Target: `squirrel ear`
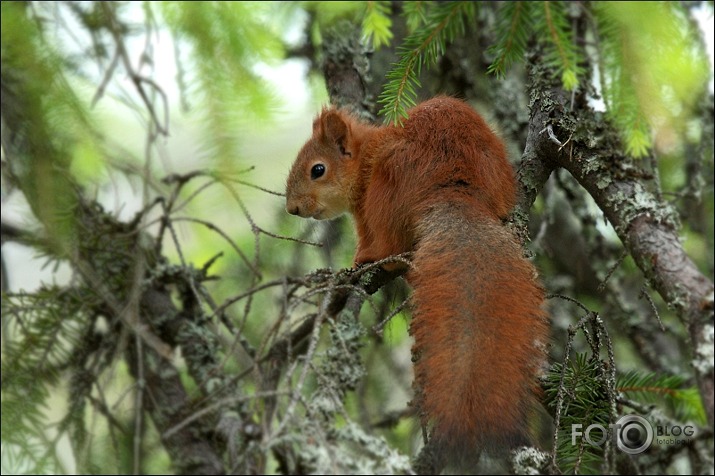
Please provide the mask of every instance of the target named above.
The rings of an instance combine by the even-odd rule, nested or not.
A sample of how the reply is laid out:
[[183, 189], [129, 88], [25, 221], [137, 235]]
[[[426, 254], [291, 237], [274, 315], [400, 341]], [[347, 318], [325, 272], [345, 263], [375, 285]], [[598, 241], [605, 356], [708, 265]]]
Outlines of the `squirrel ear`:
[[341, 116], [335, 111], [328, 111], [323, 114], [322, 120], [323, 126], [323, 131], [326, 138], [340, 148], [342, 154], [346, 154], [345, 153], [349, 131], [348, 126]]

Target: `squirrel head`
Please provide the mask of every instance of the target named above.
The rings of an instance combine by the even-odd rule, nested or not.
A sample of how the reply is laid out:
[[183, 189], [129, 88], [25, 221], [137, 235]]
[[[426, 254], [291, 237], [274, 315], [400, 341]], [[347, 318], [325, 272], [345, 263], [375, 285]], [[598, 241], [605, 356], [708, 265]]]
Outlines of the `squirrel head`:
[[359, 173], [359, 162], [357, 158], [357, 144], [351, 130], [352, 119], [344, 113], [337, 110], [324, 108], [320, 115], [314, 120], [312, 137], [308, 140], [299, 153], [289, 173], [286, 189], [286, 212], [306, 218], [325, 219], [334, 218], [350, 210], [350, 192]]

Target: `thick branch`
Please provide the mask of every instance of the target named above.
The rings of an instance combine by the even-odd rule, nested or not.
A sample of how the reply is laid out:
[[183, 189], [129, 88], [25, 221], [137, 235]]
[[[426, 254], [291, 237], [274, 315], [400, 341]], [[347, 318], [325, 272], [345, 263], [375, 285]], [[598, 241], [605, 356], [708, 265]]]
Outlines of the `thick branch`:
[[694, 347], [693, 365], [709, 423], [713, 425], [713, 283], [708, 277], [704, 276], [683, 249], [675, 223], [666, 215], [669, 205], [658, 201], [640, 182], [628, 177], [617, 178], [610, 169], [592, 170], [594, 160], [604, 163], [612, 163], [620, 158], [611, 156], [592, 158], [587, 148], [577, 147], [573, 160], [565, 160], [561, 163], [591, 195], [614, 227], [624, 244], [651, 285], [678, 315], [687, 329]]
[[669, 204], [660, 200], [645, 187], [643, 176], [624, 169], [628, 159], [623, 157], [616, 132], [601, 116], [586, 106], [575, 112], [568, 112], [564, 93], [553, 94], [554, 86], [539, 67], [532, 65], [532, 98], [529, 136], [526, 148], [538, 158], [538, 162], [555, 164], [568, 170], [593, 198], [615, 229], [619, 237], [651, 285], [678, 315], [689, 333], [694, 351], [693, 367], [709, 423], [713, 423], [713, 282], [699, 271], [695, 264], [687, 255], [679, 239], [677, 220], [673, 218]]
[[[178, 422], [189, 416], [192, 410], [191, 402], [181, 381], [179, 373], [172, 363], [149, 347], [140, 345], [144, 349], [138, 349], [136, 344], [141, 341], [132, 339], [133, 345], [127, 347], [126, 356], [129, 362], [130, 371], [137, 380], [143, 395], [143, 405], [150, 415], [159, 433], [163, 435]], [[201, 428], [201, 422], [194, 422], [166, 437], [162, 436], [162, 441], [178, 474], [224, 474], [223, 461], [211, 446], [207, 433], [207, 428]], [[142, 355], [141, 361], [136, 357]]]
[[343, 22], [326, 36], [324, 44], [324, 58], [322, 66], [331, 103], [339, 108], [346, 108], [364, 119], [371, 121], [375, 120], [374, 116], [369, 112], [369, 101], [367, 85], [370, 80], [368, 51], [361, 41], [361, 30], [355, 25], [348, 22]]

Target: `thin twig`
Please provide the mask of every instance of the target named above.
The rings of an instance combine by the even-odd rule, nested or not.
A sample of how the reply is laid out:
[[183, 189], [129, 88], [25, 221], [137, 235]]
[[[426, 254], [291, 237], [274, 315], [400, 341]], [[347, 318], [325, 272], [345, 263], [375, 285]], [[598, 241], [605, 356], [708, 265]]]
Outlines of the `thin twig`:
[[373, 326], [372, 329], [377, 335], [381, 337], [383, 333], [385, 325], [395, 316], [401, 312], [411, 301], [411, 295], [404, 300], [396, 307], [393, 310], [386, 318], [379, 323]]
[[645, 298], [650, 305], [652, 311], [657, 320], [659, 325], [662, 332], [666, 332], [666, 329], [662, 321], [659, 313], [655, 304], [653, 300], [650, 296], [645, 286], [640, 289], [639, 298]]

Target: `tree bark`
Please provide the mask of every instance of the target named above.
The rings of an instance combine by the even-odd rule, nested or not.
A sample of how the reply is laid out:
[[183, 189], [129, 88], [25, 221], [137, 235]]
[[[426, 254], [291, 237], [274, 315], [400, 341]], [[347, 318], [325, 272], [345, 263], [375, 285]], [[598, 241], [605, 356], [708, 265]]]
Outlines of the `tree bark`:
[[[631, 254], [650, 286], [657, 291], [669, 307], [675, 311], [688, 332], [693, 348], [693, 369], [710, 427], [713, 425], [713, 282], [700, 271], [684, 250], [678, 234], [679, 225], [671, 206], [657, 197], [645, 187], [643, 175], [627, 167], [628, 158], [624, 156], [615, 129], [591, 108], [584, 106], [574, 111], [569, 110], [565, 92], [548, 79], [549, 75], [542, 67], [531, 63], [531, 105], [529, 131], [523, 162], [536, 170], [537, 183], [542, 183], [546, 174], [541, 170], [544, 164], [553, 164], [567, 170], [592, 197], [614, 228], [627, 251]], [[525, 210], [532, 201], [537, 187], [526, 186], [520, 207]]]

